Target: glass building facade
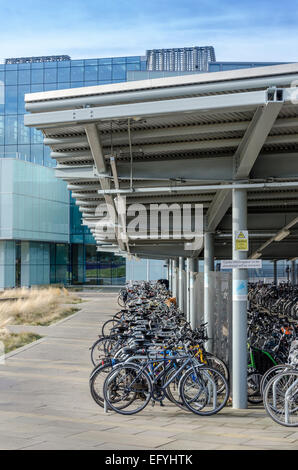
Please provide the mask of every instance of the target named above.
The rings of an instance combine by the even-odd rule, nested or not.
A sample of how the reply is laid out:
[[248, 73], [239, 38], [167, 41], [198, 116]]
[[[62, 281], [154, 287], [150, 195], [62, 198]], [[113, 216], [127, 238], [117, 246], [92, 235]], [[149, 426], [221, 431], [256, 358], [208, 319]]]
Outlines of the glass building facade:
[[[41, 132], [24, 126], [25, 103], [24, 95], [29, 93], [106, 84], [166, 76], [194, 73], [188, 70], [165, 71], [155, 71], [150, 69], [146, 56], [119, 57], [72, 60], [66, 56], [51, 56], [49, 57], [6, 59], [5, 63], [0, 64], [0, 270], [0, 288], [27, 285], [55, 283], [101, 285], [122, 284], [137, 271], [121, 257], [96, 251], [95, 241], [88, 228], [82, 224], [81, 214], [64, 182], [55, 178], [53, 167], [57, 164], [50, 156], [50, 148], [43, 145], [43, 136]], [[208, 72], [260, 66], [273, 65], [276, 63], [215, 62], [215, 54], [209, 57]], [[159, 276], [163, 269], [163, 260], [158, 267], [155, 262], [155, 276]], [[138, 278], [145, 278], [148, 271], [147, 264], [143, 275], [138, 271]], [[201, 69], [195, 69], [197, 74]]]
[[[43, 145], [43, 136], [41, 132], [24, 126], [25, 103], [24, 94], [29, 93], [123, 82], [127, 80], [127, 72], [146, 70], [147, 62], [146, 57], [134, 56], [77, 60], [71, 60], [67, 57], [52, 57], [8, 59], [5, 64], [0, 64], [0, 159], [1, 165], [0, 204], [0, 288], [22, 285], [47, 284], [51, 283], [100, 285], [123, 284], [126, 278], [126, 266], [125, 259], [121, 257], [97, 252], [94, 239], [87, 227], [82, 224], [81, 214], [64, 182], [57, 180], [52, 169], [57, 163], [50, 158], [50, 149]], [[60, 229], [63, 224], [63, 235], [58, 233]], [[43, 194], [46, 188], [52, 194]], [[52, 232], [48, 232], [48, 227], [52, 227]]]

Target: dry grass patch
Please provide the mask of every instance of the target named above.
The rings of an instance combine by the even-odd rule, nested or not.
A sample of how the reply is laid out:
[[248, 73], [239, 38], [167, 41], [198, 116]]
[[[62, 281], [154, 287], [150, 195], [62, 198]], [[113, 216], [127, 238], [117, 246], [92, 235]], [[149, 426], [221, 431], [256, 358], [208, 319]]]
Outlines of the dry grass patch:
[[7, 332], [2, 332], [4, 331], [0, 332], [0, 340], [4, 345], [4, 353], [6, 354], [14, 350], [41, 338], [41, 336], [34, 333], [28, 332], [18, 333], [18, 334]]
[[[5, 290], [0, 296], [0, 320], [1, 321], [11, 325], [25, 325], [46, 326], [70, 315], [78, 310], [72, 305], [81, 302], [81, 299], [76, 295], [63, 288], [48, 287], [50, 288], [33, 288], [29, 289], [25, 288]], [[17, 300], [11, 300], [1, 301], [3, 298]]]

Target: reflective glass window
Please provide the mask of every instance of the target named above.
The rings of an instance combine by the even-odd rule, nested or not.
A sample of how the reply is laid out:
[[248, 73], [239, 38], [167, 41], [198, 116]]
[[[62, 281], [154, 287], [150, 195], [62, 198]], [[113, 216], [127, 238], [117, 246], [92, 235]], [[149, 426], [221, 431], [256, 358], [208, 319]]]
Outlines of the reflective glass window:
[[112, 74], [112, 79], [126, 79], [126, 67], [123, 63], [123, 65], [119, 64], [115, 64], [117, 65], [113, 65]]
[[18, 83], [21, 84], [30, 84], [31, 78], [31, 73], [30, 69], [25, 69], [27, 70], [19, 70], [18, 73]]
[[17, 145], [5, 145], [4, 150], [4, 157], [7, 158], [17, 158]]
[[37, 144], [38, 143], [42, 143], [43, 141], [43, 135], [42, 131], [35, 129], [36, 128], [32, 128], [30, 129], [31, 133], [31, 143]]
[[98, 61], [98, 59], [85, 59], [84, 64], [85, 62], [86, 67], [88, 65], [97, 65]]
[[84, 65], [84, 60], [72, 60], [71, 62], [71, 66], [74, 67], [83, 67]]
[[85, 81], [96, 80], [97, 80], [98, 71], [98, 67], [96, 66], [86, 66], [85, 69]]
[[17, 126], [18, 122], [17, 119], [17, 115], [6, 115], [5, 118], [5, 144], [16, 144], [17, 142]]
[[10, 86], [5, 86], [5, 112], [8, 114], [16, 114], [17, 112], [17, 86], [16, 86], [8, 85]]
[[31, 68], [31, 64], [29, 63], [24, 63], [22, 64], [18, 64], [18, 70], [27, 70]]
[[41, 165], [43, 165], [43, 145], [39, 144], [33, 144], [35, 145], [31, 145], [31, 162]]
[[72, 88], [76, 88], [83, 87], [85, 86], [84, 82], [72, 82], [71, 87]]
[[71, 81], [83, 81], [84, 77], [84, 67], [81, 67], [77, 66], [75, 67], [71, 67]]
[[98, 75], [99, 80], [111, 80], [112, 76], [112, 66], [110, 65], [104, 65], [99, 67], [99, 77]]
[[18, 106], [18, 114], [22, 114], [26, 113], [25, 106], [25, 94], [30, 93], [30, 85], [19, 85], [17, 90]]
[[17, 83], [17, 70], [12, 70], [14, 71], [6, 71], [5, 76], [5, 83], [8, 85], [16, 85]]
[[32, 83], [31, 88], [31, 92], [33, 93], [40, 92], [44, 91], [44, 86], [43, 84], [39, 84], [33, 85]]
[[5, 86], [0, 81], [0, 113], [4, 113], [5, 107]]
[[138, 56], [130, 56], [132, 57], [127, 57], [126, 59], [127, 63], [140, 63], [140, 57]]
[[98, 59], [98, 64], [101, 65], [108, 65], [112, 63], [112, 59], [110, 58], [100, 58], [102, 59]]
[[112, 59], [112, 63], [115, 64], [125, 64], [126, 62], [126, 57], [115, 57], [113, 58]]
[[55, 68], [46, 68], [44, 71], [44, 79], [45, 83], [53, 83], [57, 82], [57, 69]]
[[18, 152], [18, 158], [19, 158], [26, 161], [30, 161], [31, 159], [31, 149], [30, 145], [18, 145], [17, 154]]
[[0, 145], [4, 145], [4, 115], [0, 115]]
[[58, 89], [66, 89], [70, 88], [70, 83], [68, 82], [60, 82], [62, 83], [58, 83], [57, 88]]
[[22, 115], [18, 115], [18, 143], [21, 144], [30, 144], [30, 138], [31, 132], [29, 127], [24, 125], [24, 116]]
[[70, 81], [70, 67], [63, 67], [65, 68], [58, 69], [58, 82], [66, 82]]
[[140, 63], [128, 63], [127, 66], [127, 70], [132, 71], [140, 71]]
[[70, 67], [71, 61], [65, 60], [63, 61], [59, 61], [57, 62], [58, 68]]
[[43, 83], [44, 71], [43, 69], [32, 69], [31, 76], [32, 84], [38, 84]]
[[44, 91], [49, 91], [58, 89], [57, 88], [57, 87], [56, 83], [45, 83], [44, 86]]

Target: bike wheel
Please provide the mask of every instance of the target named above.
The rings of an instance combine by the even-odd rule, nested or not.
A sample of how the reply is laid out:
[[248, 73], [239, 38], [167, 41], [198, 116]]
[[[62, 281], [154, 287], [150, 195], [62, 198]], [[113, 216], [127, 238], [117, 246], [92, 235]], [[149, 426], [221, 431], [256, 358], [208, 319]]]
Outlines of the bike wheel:
[[262, 402], [263, 400], [261, 392], [260, 385], [262, 377], [262, 375], [256, 372], [252, 372], [247, 375], [247, 400], [252, 404], [257, 404]]
[[116, 327], [121, 325], [121, 323], [119, 320], [115, 319], [112, 319], [105, 322], [102, 327], [102, 336], [104, 336], [105, 337], [110, 335], [111, 334], [111, 330]]
[[218, 356], [209, 355], [207, 352], [206, 358], [207, 362], [207, 366], [209, 366], [217, 370], [225, 377], [228, 382], [229, 380], [229, 371], [227, 366], [224, 361], [217, 357]]
[[[185, 405], [179, 393], [179, 383], [182, 377], [183, 373], [184, 372], [182, 372], [175, 377], [166, 388], [166, 395], [169, 400], [180, 408], [184, 410], [185, 411], [189, 411], [189, 410]], [[175, 373], [177, 369], [173, 368], [172, 368], [166, 375], [164, 379], [164, 383], [167, 383]]]
[[196, 414], [204, 416], [212, 415], [220, 411], [226, 405], [229, 395], [229, 389], [228, 384], [225, 378], [218, 370], [205, 366], [196, 367], [188, 369], [182, 378], [180, 384], [180, 395], [186, 406], [189, 410]]
[[118, 305], [121, 307], [125, 307], [125, 303], [122, 297], [122, 296], [119, 295], [117, 301]]
[[298, 427], [298, 371], [291, 371], [283, 372], [277, 375], [273, 376], [266, 386], [264, 392], [264, 406], [267, 413], [274, 421], [281, 425], [288, 427]]
[[93, 399], [99, 406], [104, 407], [103, 385], [105, 380], [107, 376], [111, 371], [113, 366], [111, 361], [107, 361], [100, 366], [96, 367], [91, 374], [89, 381], [90, 392]]
[[282, 372], [286, 369], [287, 366], [284, 364], [279, 364], [275, 366], [274, 366], [265, 372], [265, 373], [262, 377], [260, 385], [260, 390], [262, 395], [263, 395], [265, 388], [270, 379], [276, 375]]
[[107, 403], [108, 407], [120, 414], [131, 415], [139, 412], [145, 408], [149, 402], [152, 394], [152, 385], [149, 376], [136, 365], [127, 363], [117, 367], [110, 372], [105, 381], [103, 389], [104, 397]]
[[96, 366], [105, 358], [106, 354], [106, 346], [107, 338], [100, 338], [92, 345], [91, 350], [91, 360], [93, 365]]

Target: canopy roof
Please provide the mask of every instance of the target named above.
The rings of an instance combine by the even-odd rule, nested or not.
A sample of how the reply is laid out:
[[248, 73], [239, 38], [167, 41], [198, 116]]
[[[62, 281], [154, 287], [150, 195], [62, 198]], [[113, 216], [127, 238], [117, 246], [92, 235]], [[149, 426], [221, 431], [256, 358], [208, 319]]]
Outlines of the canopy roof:
[[[215, 258], [226, 259], [231, 256], [231, 197], [233, 187], [246, 187], [248, 198], [248, 228], [250, 235], [250, 256], [256, 257], [261, 253], [263, 259], [289, 259], [298, 256], [298, 98], [295, 85], [298, 81], [298, 63], [222, 72], [200, 74], [39, 93], [26, 95], [26, 109], [31, 112], [25, 116], [25, 124], [43, 131], [45, 144], [51, 146], [51, 155], [57, 162], [56, 176], [66, 180], [86, 223], [93, 233], [100, 249], [131, 253], [143, 257], [166, 258], [170, 257], [200, 255], [201, 250], [193, 251], [185, 250], [185, 239], [168, 237], [156, 240], [147, 236], [122, 238], [116, 235], [108, 246], [96, 230], [96, 224], [103, 217], [95, 210], [102, 201], [115, 208], [115, 197], [125, 194], [127, 204], [138, 203], [145, 205], [164, 203], [202, 203], [204, 210], [204, 231], [215, 232]], [[118, 213], [118, 224], [128, 224], [130, 217], [125, 221]]]

